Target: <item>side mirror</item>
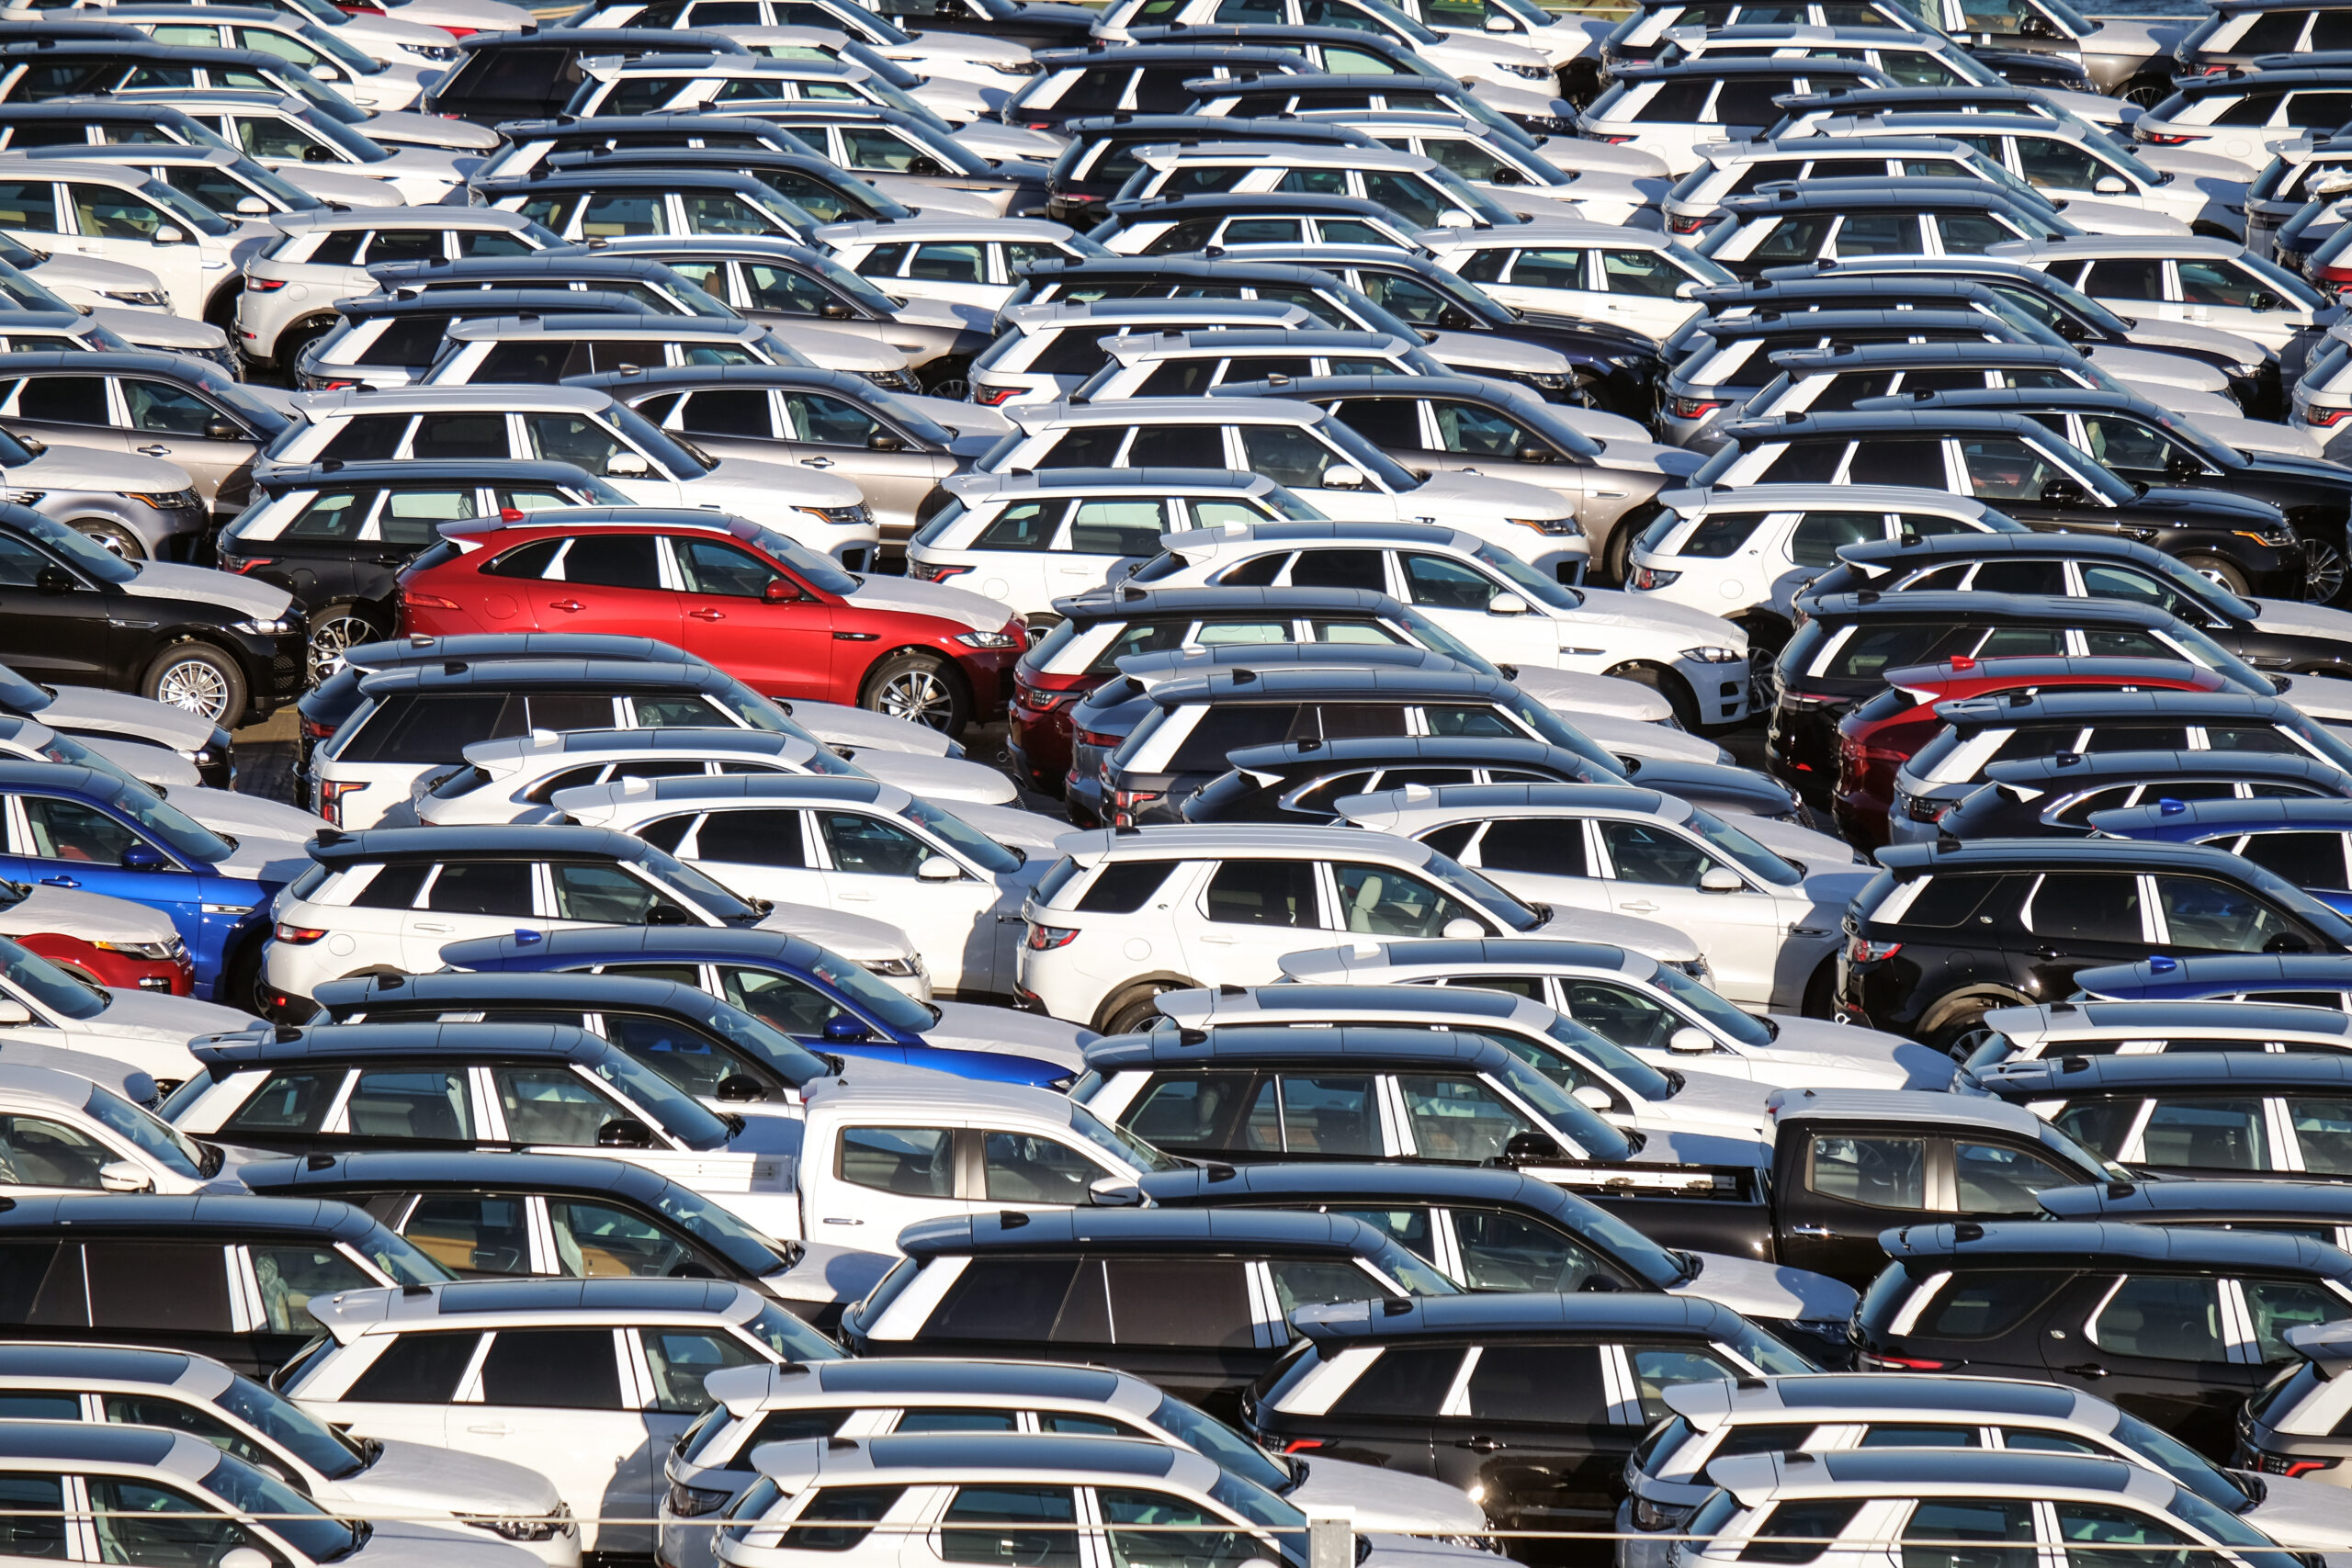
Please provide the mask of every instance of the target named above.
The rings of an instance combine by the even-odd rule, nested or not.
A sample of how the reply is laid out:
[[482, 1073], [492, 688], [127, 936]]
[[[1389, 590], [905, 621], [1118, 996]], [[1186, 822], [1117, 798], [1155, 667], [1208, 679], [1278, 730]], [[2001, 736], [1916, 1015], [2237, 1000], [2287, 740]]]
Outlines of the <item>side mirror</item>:
[[98, 1173], [100, 1186], [106, 1191], [119, 1193], [136, 1193], [151, 1190], [153, 1184], [150, 1174], [138, 1165], [128, 1161], [115, 1161], [102, 1166]]
[[151, 238], [153, 243], [168, 245], [185, 243], [187, 237], [183, 230], [169, 223], [159, 226]]
[[642, 1149], [653, 1147], [653, 1137], [650, 1130], [642, 1122], [633, 1118], [620, 1117], [606, 1122], [599, 1128], [595, 1145], [600, 1147]]
[[248, 195], [238, 199], [234, 206], [234, 211], [241, 216], [266, 216], [271, 210], [267, 203], [257, 195]]
[[945, 175], [949, 172], [936, 159], [927, 155], [919, 155], [910, 161], [905, 172], [909, 175], [918, 177], [938, 177]]
[[1466, 917], [1457, 917], [1443, 927], [1441, 935], [1449, 940], [1463, 941], [1478, 940], [1489, 934], [1478, 922]]
[[2095, 194], [2101, 196], [2120, 196], [2128, 194], [2131, 187], [2125, 179], [2117, 175], [2109, 174], [2098, 176], [2095, 181], [2093, 188]]
[[206, 438], [220, 441], [243, 439], [246, 434], [242, 428], [227, 419], [215, 419], [208, 423], [205, 431]]
[[944, 856], [934, 854], [924, 859], [917, 868], [917, 879], [925, 882], [952, 882], [959, 879], [962, 874], [959, 866]]
[[2281, 932], [2269, 940], [2263, 950], [2267, 953], [2298, 953], [2311, 952], [2311, 946], [2307, 940], [2300, 934], [2292, 932]]
[[1743, 878], [1736, 872], [1726, 866], [1713, 865], [1702, 873], [1698, 886], [1702, 892], [1723, 894], [1743, 891], [1747, 886]]
[[258, 1550], [251, 1547], [239, 1547], [231, 1550], [217, 1560], [215, 1568], [272, 1568], [273, 1559]]
[[1506, 1144], [1502, 1158], [1506, 1164], [1562, 1161], [1567, 1157], [1564, 1149], [1551, 1135], [1532, 1131], [1524, 1131], [1512, 1135]]
[[33, 1016], [26, 1004], [12, 998], [0, 998], [0, 1026], [30, 1023]]
[[2081, 506], [2087, 501], [2086, 494], [2077, 483], [2068, 479], [2054, 479], [2046, 482], [2041, 489], [2039, 499], [2045, 505], [2068, 508]]
[[1130, 1179], [1119, 1177], [1104, 1177], [1092, 1181], [1088, 1189], [1090, 1205], [1103, 1207], [1133, 1207], [1141, 1205], [1142, 1195], [1138, 1187]]
[[803, 597], [794, 583], [782, 577], [772, 578], [763, 587], [761, 596], [763, 602], [772, 604], [795, 603]]
[[1577, 1087], [1572, 1092], [1572, 1098], [1585, 1107], [1597, 1112], [1605, 1113], [1612, 1110], [1612, 1102], [1608, 1091], [1597, 1085], [1588, 1084]]
[[854, 1015], [842, 1012], [826, 1021], [821, 1031], [822, 1038], [829, 1043], [848, 1044], [867, 1042], [871, 1037], [872, 1032], [865, 1022]]
[[1525, 176], [1516, 168], [1507, 165], [1498, 165], [1492, 172], [1487, 183], [1499, 186], [1523, 186], [1528, 183]]
[[818, 313], [821, 319], [837, 321], [852, 319], [852, 312], [849, 307], [837, 301], [832, 301], [820, 306]]
[[324, 147], [315, 143], [305, 145], [300, 160], [305, 164], [326, 164], [335, 162], [334, 155]]
[[1484, 25], [1486, 30], [1491, 33], [1508, 33], [1519, 30], [1517, 24], [1510, 17], [1496, 13], [1488, 13]]
[[36, 588], [40, 593], [49, 596], [61, 596], [73, 591], [75, 585], [74, 578], [61, 567], [42, 567], [37, 574]]
[[2267, 291], [2257, 291], [2249, 294], [2245, 303], [2245, 308], [2258, 312], [2270, 310], [2278, 308], [2280, 302], [2278, 297]]
[[737, 1103], [760, 1101], [766, 1098], [766, 1089], [754, 1078], [743, 1074], [730, 1074], [721, 1079], [716, 1087], [715, 1097], [722, 1102]]
[[665, 900], [652, 904], [647, 910], [646, 924], [650, 927], [691, 927], [698, 922], [682, 907]]
[[1514, 592], [1498, 592], [1489, 600], [1487, 608], [1488, 615], [1510, 616], [1527, 614], [1529, 606], [1522, 597]]
[[651, 474], [651, 467], [648, 459], [640, 454], [628, 449], [614, 452], [606, 465], [607, 477], [645, 478]]
[[1360, 469], [1349, 464], [1335, 464], [1326, 469], [1322, 477], [1321, 488], [1340, 490], [1359, 490], [1365, 487], [1365, 477]]
[[1457, 209], [1450, 209], [1439, 215], [1437, 227], [1449, 230], [1467, 230], [1475, 227], [1475, 221], [1470, 214]]
[[120, 863], [122, 869], [141, 871], [158, 871], [165, 868], [167, 863], [162, 853], [151, 846], [143, 843], [135, 843], [123, 850]]
[[905, 444], [896, 436], [888, 433], [877, 431], [869, 436], [867, 446], [869, 450], [880, 452], [898, 452], [903, 450]]
[[323, 62], [309, 67], [309, 74], [315, 80], [325, 82], [336, 82], [342, 80], [341, 74], [332, 65]]
[[1697, 1027], [1687, 1025], [1677, 1029], [1669, 1035], [1666, 1048], [1674, 1054], [1688, 1055], [1711, 1055], [1715, 1047], [1712, 1037]]
[[1537, 464], [1547, 464], [1553, 461], [1554, 454], [1546, 448], [1530, 446], [1518, 448], [1514, 455], [1515, 460], [1521, 463]]

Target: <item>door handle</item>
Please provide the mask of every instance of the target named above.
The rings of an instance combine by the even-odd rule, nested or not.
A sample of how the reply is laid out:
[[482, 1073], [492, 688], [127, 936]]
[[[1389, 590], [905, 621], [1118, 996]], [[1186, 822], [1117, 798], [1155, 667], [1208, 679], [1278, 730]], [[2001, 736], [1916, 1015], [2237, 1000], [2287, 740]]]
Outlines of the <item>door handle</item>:
[[1818, 1225], [1800, 1224], [1788, 1227], [1789, 1235], [1815, 1238], [1828, 1238], [1834, 1234], [1828, 1227]]
[[443, 933], [452, 933], [456, 929], [453, 925], [429, 922], [417, 922], [413, 929], [422, 932]]
[[686, 612], [687, 617], [707, 622], [715, 622], [727, 618], [722, 611], [706, 607]]
[[70, 888], [77, 888], [82, 886], [78, 880], [68, 875], [60, 875], [40, 878], [42, 885], [47, 886]]
[[505, 1424], [494, 1424], [491, 1425], [470, 1425], [466, 1428], [469, 1432], [490, 1435], [511, 1435], [513, 1428]]
[[1216, 933], [1204, 933], [1199, 940], [1205, 943], [1229, 945], [1235, 943], [1238, 939], [1232, 936]]
[[550, 602], [549, 607], [570, 613], [575, 613], [585, 607], [579, 602], [567, 599]]
[[159, 444], [142, 446], [133, 449], [141, 454], [157, 457], [168, 457], [173, 450], [169, 447]]
[[2054, 959], [2060, 956], [2060, 951], [2053, 946], [2041, 946], [2033, 950], [2037, 956], [2046, 959]]
[[822, 1223], [833, 1225], [859, 1226], [863, 1224], [863, 1219], [837, 1217], [825, 1217]]
[[2089, 1379], [2101, 1378], [2108, 1374], [2108, 1370], [2102, 1366], [2095, 1363], [2086, 1363], [2074, 1366], [2058, 1369], [2066, 1374]]
[[1619, 908], [1636, 913], [1645, 913], [1654, 912], [1657, 907], [1652, 902], [1643, 900], [1620, 902]]
[[1500, 1441], [1487, 1437], [1480, 1436], [1459, 1440], [1453, 1445], [1457, 1448], [1482, 1453], [1491, 1453], [1508, 1446]]
[[800, 459], [802, 465], [817, 468], [829, 468], [836, 465], [834, 460], [824, 457]]

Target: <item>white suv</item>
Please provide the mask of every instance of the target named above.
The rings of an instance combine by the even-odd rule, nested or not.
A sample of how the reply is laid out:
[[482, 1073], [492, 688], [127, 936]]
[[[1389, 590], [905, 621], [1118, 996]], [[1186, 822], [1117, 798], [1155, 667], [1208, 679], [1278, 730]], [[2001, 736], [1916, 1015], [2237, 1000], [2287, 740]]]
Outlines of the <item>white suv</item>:
[[1707, 609], [1641, 600], [1627, 592], [1566, 586], [1523, 562], [1517, 554], [1466, 529], [1328, 522], [1235, 525], [1170, 536], [1163, 555], [1137, 570], [1133, 580], [1160, 587], [1246, 583], [1251, 586], [1334, 586], [1367, 589], [1403, 600], [1492, 662], [1626, 678], [1659, 688], [1687, 728], [1736, 723], [1750, 712], [1750, 674], [1747, 632]]
[[1043, 874], [1021, 912], [1028, 926], [1019, 962], [1018, 994], [1023, 1005], [1110, 1032], [1134, 1028], [1154, 1017], [1161, 993], [1200, 986], [1271, 984], [1286, 953], [1329, 947], [1335, 933], [1464, 938], [1573, 934], [1443, 855], [1409, 840], [1351, 829], [1185, 825], [1073, 834], [1061, 841], [1066, 855]]
[[1550, 220], [1505, 228], [1445, 231], [1423, 236], [1436, 261], [1477, 286], [1499, 302], [1515, 309], [1608, 321], [1664, 340], [1702, 310], [1686, 297], [1695, 289], [1736, 283], [1730, 272], [1664, 234], [1608, 224]]
[[[109, 1192], [187, 1194], [214, 1190], [226, 1162], [223, 1149], [180, 1134], [127, 1096], [155, 1086], [147, 1076], [107, 1060], [68, 1051], [14, 1046], [0, 1067], [0, 1115], [8, 1129], [0, 1156], [0, 1191], [12, 1204], [38, 1195]], [[197, 1065], [187, 1057], [182, 1077]], [[233, 1176], [218, 1187], [235, 1187]]]
[[527, 1464], [547, 1473], [581, 1525], [585, 1551], [643, 1553], [653, 1546], [651, 1519], [662, 1483], [660, 1458], [713, 1403], [702, 1380], [721, 1368], [831, 1359], [842, 1354], [832, 1343], [752, 1287], [717, 1280], [607, 1280], [481, 1281], [401, 1291], [349, 1291], [311, 1304], [329, 1338], [281, 1373], [280, 1391], [322, 1420], [363, 1438], [432, 1443], [464, 1454]]
[[1218, 397], [1215, 398], [1136, 398], [1102, 404], [1017, 404], [1006, 411], [1020, 436], [991, 450], [987, 471], [996, 473], [1071, 468], [1162, 467], [1227, 468], [1258, 473], [1283, 485], [1328, 517], [1374, 522], [1415, 521], [1460, 529], [1494, 544], [1557, 581], [1579, 578], [1591, 552], [1574, 506], [1550, 489], [1471, 472], [1439, 470], [1419, 478], [1326, 410], [1285, 399]]
[[721, 512], [765, 525], [841, 560], [869, 561], [879, 535], [854, 483], [808, 469], [737, 458], [707, 461], [629, 409], [597, 392], [566, 387], [493, 386], [336, 392], [315, 396], [305, 405], [310, 423], [292, 425], [255, 462], [263, 472], [330, 459], [392, 459], [485, 457], [568, 462], [606, 480], [638, 504]]
[[1297, 303], [1187, 296], [1171, 299], [1109, 299], [1088, 303], [1051, 302], [1013, 305], [999, 312], [1001, 334], [972, 361], [972, 400], [985, 408], [1051, 402], [1071, 393], [1104, 367], [1109, 355], [1105, 339], [1231, 328], [1275, 332], [1302, 330], [1317, 324], [1315, 315]]
[[10, 194], [0, 205], [0, 232], [42, 251], [63, 251], [144, 269], [160, 280], [173, 314], [198, 321], [222, 321], [233, 309], [242, 263], [277, 235], [267, 224], [232, 222], [144, 172], [112, 164], [0, 155], [0, 185]]

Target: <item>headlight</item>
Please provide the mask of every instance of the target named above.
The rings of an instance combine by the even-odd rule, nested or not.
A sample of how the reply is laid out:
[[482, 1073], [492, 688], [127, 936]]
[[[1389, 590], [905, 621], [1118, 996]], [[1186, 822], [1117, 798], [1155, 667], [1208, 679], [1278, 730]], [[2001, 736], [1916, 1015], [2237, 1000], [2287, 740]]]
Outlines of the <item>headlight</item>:
[[1548, 64], [1515, 64], [1505, 67], [1510, 73], [1522, 78], [1533, 80], [1549, 79], [1553, 73]]
[[976, 649], [999, 649], [1021, 647], [1023, 639], [1014, 635], [1001, 631], [976, 631], [959, 635], [954, 639], [964, 645]]
[[1692, 1511], [1689, 1507], [1666, 1506], [1636, 1497], [1633, 1516], [1634, 1526], [1643, 1530], [1660, 1531], [1678, 1529]]
[[923, 973], [920, 956], [907, 959], [890, 958], [863, 961], [861, 965], [875, 974], [894, 977], [913, 977]]
[[45, 496], [46, 492], [39, 490], [15, 490], [0, 491], [0, 499], [17, 504], [28, 506], [37, 505]]
[[198, 505], [197, 493], [192, 490], [184, 490], [179, 491], [145, 493], [140, 492], [123, 492], [127, 497], [159, 511], [175, 511], [187, 509]]
[[456, 58], [459, 51], [452, 47], [410, 45], [405, 47], [409, 52], [420, 58], [437, 62], [447, 62]]
[[1523, 378], [1526, 383], [1542, 389], [1565, 389], [1573, 384], [1573, 375], [1557, 373], [1529, 373]]
[[2258, 542], [2274, 547], [2290, 547], [2298, 543], [2298, 536], [2290, 525], [2281, 524], [2266, 525], [2246, 535]]
[[920, 391], [920, 383], [910, 370], [900, 370], [868, 372], [864, 374], [865, 378], [885, 389], [913, 393]]
[[275, 637], [288, 635], [295, 628], [287, 618], [281, 617], [272, 621], [248, 620], [235, 623], [232, 629], [247, 634], [259, 637]]
[[1505, 518], [1508, 523], [1527, 527], [1547, 536], [1580, 536], [1584, 532], [1579, 522], [1573, 517], [1534, 518]]
[[1679, 658], [1704, 663], [1719, 664], [1741, 661], [1746, 656], [1743, 652], [1727, 648], [1713, 645], [1682, 649]]
[[[571, 1533], [574, 1527], [568, 1506], [560, 1506], [555, 1514], [536, 1517], [501, 1517], [458, 1514], [454, 1516], [465, 1525], [490, 1531], [511, 1541], [544, 1541]], [[727, 1494], [717, 1494], [723, 1502]]]
[[139, 308], [164, 309], [168, 305], [167, 296], [159, 290], [100, 290], [102, 297], [124, 305]]
[[861, 503], [845, 507], [829, 508], [800, 507], [797, 509], [827, 524], [837, 525], [860, 525], [871, 522], [867, 509]]
[[177, 938], [163, 942], [123, 942], [95, 941], [92, 944], [101, 950], [151, 961], [168, 961], [174, 959], [180, 945]]
[[1036, 61], [1031, 60], [1010, 63], [995, 63], [992, 68], [1001, 73], [1019, 76], [1041, 74], [1043, 68]]
[[1687, 961], [1670, 961], [1668, 965], [1684, 974], [1694, 981], [1713, 988], [1712, 970], [1702, 956]]

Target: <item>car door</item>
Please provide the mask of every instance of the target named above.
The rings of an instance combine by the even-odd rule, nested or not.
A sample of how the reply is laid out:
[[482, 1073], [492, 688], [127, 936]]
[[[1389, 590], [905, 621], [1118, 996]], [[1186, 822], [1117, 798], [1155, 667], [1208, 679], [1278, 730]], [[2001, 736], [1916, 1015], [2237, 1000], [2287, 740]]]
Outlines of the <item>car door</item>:
[[1068, 508], [1062, 527], [1047, 557], [1048, 592], [1057, 595], [1104, 582], [1116, 582], [1160, 551], [1163, 535], [1169, 530], [1171, 502], [1166, 498], [1131, 497], [1080, 499]]
[[634, 1360], [643, 1439], [624, 1459], [614, 1486], [637, 1499], [635, 1518], [652, 1518], [668, 1489], [664, 1463], [685, 1431], [718, 1403], [704, 1386], [707, 1376], [732, 1367], [769, 1364], [752, 1344], [719, 1327], [687, 1325], [644, 1326], [619, 1336], [623, 1355]]
[[2092, 1392], [2208, 1453], [2228, 1451], [2234, 1410], [2253, 1389], [2259, 1363], [2244, 1298], [2234, 1280], [2210, 1276], [2095, 1273], [2078, 1277], [2068, 1298], [2051, 1314], [2042, 1342], [2045, 1360], [2054, 1379]]
[[121, 1156], [87, 1130], [58, 1118], [14, 1113], [0, 1115], [0, 1184], [10, 1197], [20, 1200], [28, 1196], [104, 1190], [99, 1172]]
[[2178, 299], [2179, 319], [2249, 337], [2274, 348], [2281, 347], [2298, 330], [2313, 320], [2310, 312], [2286, 295], [2281, 285], [2266, 278], [2236, 258], [2175, 258], [2172, 282]]
[[87, 801], [62, 795], [27, 792], [10, 796], [7, 801], [12, 855], [37, 884], [120, 897], [168, 916], [191, 949], [199, 948], [205, 912], [203, 877], [118, 817]]
[[668, 543], [683, 592], [665, 594], [676, 604], [676, 641], [689, 652], [724, 669], [767, 695], [831, 701], [834, 696], [836, 606], [777, 566], [725, 539], [673, 536]]
[[842, 1127], [830, 1180], [817, 1184], [810, 1207], [815, 1239], [874, 1250], [892, 1250], [897, 1234], [908, 1224], [967, 1212], [959, 1180], [958, 1128], [950, 1125], [907, 1123], [881, 1115], [869, 1122], [853, 1121]]
[[[949, 990], [989, 992], [996, 987], [999, 890], [994, 880], [962, 868], [901, 823], [867, 811], [840, 807], [817, 807], [808, 813], [825, 862], [824, 879], [829, 908], [880, 918], [899, 926], [922, 953], [937, 984]], [[951, 877], [922, 877], [920, 869], [937, 860], [954, 871]]]
[[230, 1259], [219, 1241], [172, 1240], [158, 1236], [93, 1240], [81, 1245], [84, 1298], [93, 1338], [170, 1347], [216, 1358], [250, 1376], [276, 1370], [261, 1363], [253, 1337], [239, 1329], [231, 1291]]
[[2301, 921], [2245, 887], [2212, 877], [2160, 873], [2150, 879], [2154, 886], [2152, 936], [2157, 950], [2181, 953], [2301, 953], [2323, 951], [2324, 944]]
[[1269, 942], [1265, 928], [1285, 931], [1313, 931], [1322, 927], [1317, 863], [1305, 860], [1232, 858], [1220, 860], [1207, 881], [1200, 907], [1201, 919], [1176, 921], [1182, 966], [1204, 983], [1269, 984], [1280, 976], [1272, 951], [1287, 951], [1290, 939], [1277, 934]]
[[199, 493], [210, 502], [224, 482], [250, 466], [256, 447], [254, 438], [242, 423], [196, 392], [175, 383], [154, 377], [128, 375], [116, 378], [131, 451], [173, 462], [187, 471]]
[[1781, 1224], [1777, 1253], [1781, 1263], [1849, 1280], [1866, 1280], [1884, 1266], [1885, 1255], [1877, 1239], [1883, 1229], [1910, 1223], [1928, 1212], [1933, 1139], [1917, 1132], [1830, 1127], [1804, 1131], [1806, 1146], [1789, 1166], [1803, 1190], [1781, 1194], [1781, 1203], [1793, 1222]]
[[[167, 290], [175, 314], [202, 320], [209, 283], [200, 247], [177, 215], [167, 213], [136, 192], [96, 182], [73, 181], [61, 187], [65, 197], [62, 215], [73, 227], [51, 243], [72, 253], [141, 268], [154, 274]], [[179, 236], [167, 242], [158, 237], [168, 233]]]
[[1475, 1361], [1448, 1393], [1434, 1427], [1434, 1468], [1437, 1478], [1476, 1495], [1498, 1529], [1544, 1530], [1605, 1530], [1613, 1516], [1625, 1453], [1640, 1428], [1632, 1427], [1618, 1442], [1612, 1430], [1637, 1418], [1637, 1406], [1624, 1398], [1622, 1349], [1599, 1345], [1502, 1339], [1474, 1348]]
[[534, 896], [534, 865], [526, 859], [447, 860], [435, 867], [414, 907], [402, 914], [399, 942], [402, 968], [426, 974], [441, 967], [440, 949], [447, 944], [471, 937], [510, 934], [516, 928], [544, 929], [547, 923], [538, 917]]
[[101, 375], [63, 373], [28, 376], [15, 384], [11, 396], [0, 403], [0, 423], [12, 434], [31, 437], [51, 445], [63, 445], [118, 454], [128, 451], [127, 434], [115, 417], [109, 396], [108, 378]]
[[116, 617], [109, 605], [118, 602], [107, 592], [59, 563], [24, 536], [0, 530], [0, 662], [29, 677], [62, 681], [71, 684], [104, 685], [115, 668]]
[[1401, 595], [1462, 641], [1498, 661], [1552, 668], [1561, 663], [1559, 627], [1544, 612], [1477, 565], [1453, 557], [1402, 549], [1395, 553]]
[[548, 1474], [582, 1524], [583, 1549], [606, 1551], [650, 1551], [653, 1534], [648, 1526], [600, 1524], [589, 1521], [650, 1519], [640, 1453], [649, 1446], [645, 1422], [635, 1397], [635, 1375], [625, 1383], [612, 1327], [503, 1327], [493, 1335], [476, 1371], [447, 1408], [443, 1445], [458, 1452], [504, 1460]]
[[2032, 995], [2061, 996], [2071, 994], [2075, 972], [2097, 964], [2138, 961], [2147, 955], [2152, 934], [2143, 878], [2124, 873], [2070, 871], [2034, 877], [1999, 939], [2013, 955], [2012, 970], [2032, 976]]
[[[1661, 920], [1690, 932], [1706, 955], [1723, 994], [1744, 1006], [1763, 1007], [1771, 1001], [1779, 953], [1789, 921], [1783, 900], [1679, 832], [1655, 821], [1602, 818], [1595, 821], [1600, 868], [1611, 880], [1606, 894], [1609, 908], [1643, 919]], [[1737, 880], [1738, 887], [1717, 890], [1705, 885], [1711, 876], [1721, 882], [1724, 873]]]
[[820, 908], [827, 906], [828, 894], [823, 865], [805, 846], [803, 811], [780, 807], [710, 810], [691, 834], [681, 837], [661, 831], [664, 823], [650, 824], [639, 834], [657, 845], [666, 839], [673, 852], [741, 896]]
[[682, 641], [683, 596], [664, 580], [659, 537], [653, 534], [586, 533], [570, 539], [548, 566], [544, 581], [535, 584], [518, 579], [518, 596], [525, 598], [534, 626], [569, 633], [639, 636], [675, 645]]

